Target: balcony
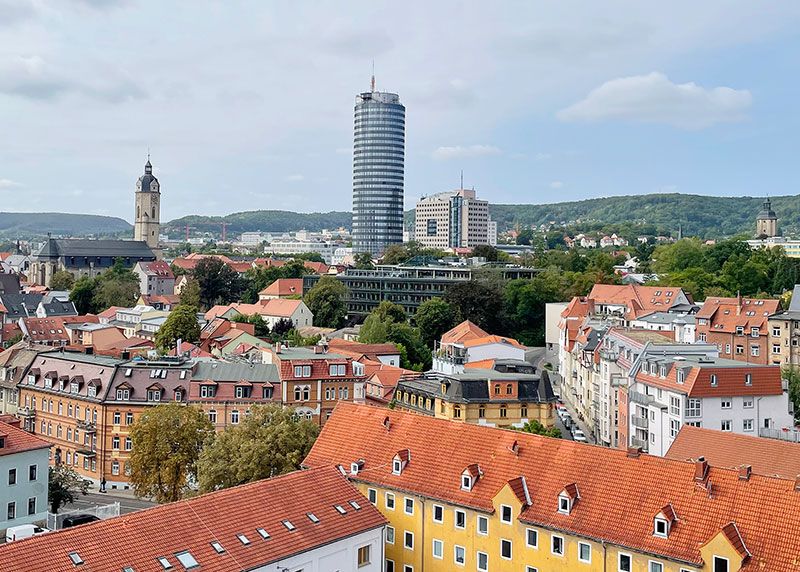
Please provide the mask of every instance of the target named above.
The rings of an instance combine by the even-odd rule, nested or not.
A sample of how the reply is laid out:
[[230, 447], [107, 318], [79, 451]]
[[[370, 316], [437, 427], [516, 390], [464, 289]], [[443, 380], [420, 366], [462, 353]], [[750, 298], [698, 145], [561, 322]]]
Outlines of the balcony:
[[649, 422], [647, 417], [633, 415], [631, 418], [631, 422], [633, 426], [642, 429], [648, 429], [649, 425]]
[[96, 426], [94, 423], [83, 420], [83, 421], [79, 420], [77, 423], [77, 428], [84, 431], [88, 433], [96, 433]]
[[631, 446], [640, 448], [642, 452], [648, 452], [648, 442], [635, 437], [631, 437]]
[[17, 411], [17, 415], [21, 418], [35, 418], [36, 414], [36, 410], [29, 407], [20, 407]]
[[619, 351], [603, 348], [601, 348], [599, 352], [601, 358], [610, 361], [617, 361], [619, 357]]
[[648, 405], [652, 404], [655, 400], [655, 396], [645, 394], [633, 390], [629, 390], [629, 399], [633, 402], [642, 405]]

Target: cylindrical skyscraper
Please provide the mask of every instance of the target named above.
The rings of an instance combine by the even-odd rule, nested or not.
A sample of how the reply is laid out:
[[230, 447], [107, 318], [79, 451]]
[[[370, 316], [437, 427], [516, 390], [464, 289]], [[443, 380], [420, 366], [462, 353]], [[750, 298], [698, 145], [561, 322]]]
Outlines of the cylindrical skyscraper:
[[359, 94], [356, 98], [354, 125], [353, 184], [353, 249], [355, 253], [368, 252], [375, 256], [380, 256], [388, 245], [402, 243], [403, 235], [404, 197], [404, 160], [405, 108], [400, 102], [398, 94], [376, 92], [373, 76], [371, 91]]

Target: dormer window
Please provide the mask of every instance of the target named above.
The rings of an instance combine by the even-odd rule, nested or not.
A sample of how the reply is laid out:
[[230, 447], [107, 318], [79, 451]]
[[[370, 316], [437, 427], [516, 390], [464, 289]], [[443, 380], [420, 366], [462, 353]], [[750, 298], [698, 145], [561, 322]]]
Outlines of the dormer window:
[[667, 520], [662, 518], [654, 518], [654, 536], [665, 538], [669, 537], [668, 536], [669, 528], [669, 524]]
[[750, 386], [752, 385], [752, 374], [750, 373], [746, 373], [745, 376], [745, 385]]
[[564, 514], [570, 514], [572, 509], [574, 506], [576, 501], [580, 499], [580, 495], [578, 489], [577, 484], [573, 483], [569, 483], [559, 494], [558, 499], [558, 512]]
[[393, 461], [392, 470], [393, 474], [398, 475], [402, 473], [403, 464], [402, 463], [399, 459], [394, 459]]
[[654, 518], [654, 524], [653, 535], [662, 538], [667, 538], [673, 525], [678, 519], [672, 504], [666, 504]]
[[716, 387], [717, 385], [717, 375], [715, 374], [711, 374], [710, 377], [710, 384], [712, 387]]
[[467, 474], [461, 476], [461, 489], [467, 491], [471, 491], [473, 485], [473, 481], [471, 476]]
[[678, 369], [676, 374], [677, 378], [677, 383], [681, 384], [685, 382], [685, 371], [681, 369]]
[[565, 514], [569, 514], [571, 509], [571, 503], [570, 499], [566, 496], [559, 496], [558, 503], [559, 501], [558, 508], [558, 512]]

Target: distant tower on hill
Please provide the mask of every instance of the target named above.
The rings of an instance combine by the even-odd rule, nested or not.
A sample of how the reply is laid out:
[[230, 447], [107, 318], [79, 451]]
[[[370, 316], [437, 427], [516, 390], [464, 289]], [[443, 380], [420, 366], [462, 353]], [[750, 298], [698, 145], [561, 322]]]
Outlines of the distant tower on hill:
[[756, 237], [773, 237], [777, 236], [777, 218], [776, 213], [772, 210], [770, 198], [766, 198], [763, 204], [762, 209], [759, 213], [756, 220]]
[[134, 230], [134, 240], [146, 242], [151, 249], [157, 249], [159, 243], [160, 221], [160, 186], [158, 180], [152, 173], [152, 167], [148, 154], [148, 159], [145, 165], [144, 174], [138, 180], [136, 184], [135, 203], [136, 208]]

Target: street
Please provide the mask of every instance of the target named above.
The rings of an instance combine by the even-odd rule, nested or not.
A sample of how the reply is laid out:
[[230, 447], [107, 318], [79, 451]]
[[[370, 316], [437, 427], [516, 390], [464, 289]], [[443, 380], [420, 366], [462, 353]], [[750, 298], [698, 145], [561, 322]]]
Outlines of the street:
[[120, 502], [120, 513], [124, 514], [137, 511], [155, 506], [157, 506], [157, 503], [142, 499], [138, 499], [130, 493], [119, 494], [116, 491], [107, 493], [90, 492], [86, 495], [81, 495], [75, 502], [63, 506], [60, 512], [85, 509], [99, 505], [104, 505], [116, 502]]

